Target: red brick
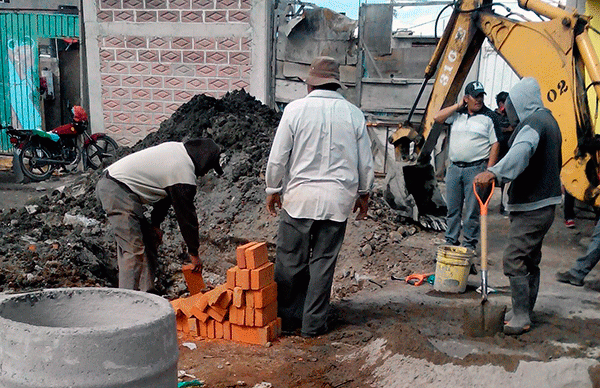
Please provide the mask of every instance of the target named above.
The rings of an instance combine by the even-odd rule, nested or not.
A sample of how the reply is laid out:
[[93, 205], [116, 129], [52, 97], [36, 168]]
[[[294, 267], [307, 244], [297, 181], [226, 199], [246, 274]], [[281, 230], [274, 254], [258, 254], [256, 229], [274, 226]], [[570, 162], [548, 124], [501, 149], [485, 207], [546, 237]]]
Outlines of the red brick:
[[274, 267], [273, 263], [267, 263], [257, 269], [250, 270], [251, 284], [251, 289], [256, 290], [263, 288], [269, 285], [274, 282]]
[[198, 321], [198, 326], [197, 330], [199, 334], [199, 336], [204, 337], [208, 337], [208, 322], [204, 322]]
[[223, 339], [227, 340], [231, 340], [231, 325], [230, 321], [224, 321], [223, 324]]
[[235, 307], [240, 308], [245, 305], [244, 293], [243, 289], [240, 287], [236, 287], [233, 289], [233, 293], [232, 302]]
[[281, 318], [277, 318], [268, 325], [269, 335], [270, 341], [274, 341], [276, 339], [281, 336]]
[[218, 339], [222, 339], [223, 337], [223, 331], [224, 331], [223, 327], [223, 323], [217, 322], [215, 322], [215, 338]]
[[209, 318], [210, 317], [204, 310], [197, 306], [193, 306], [191, 309], [191, 314], [199, 320], [203, 322], [206, 322]]
[[254, 304], [256, 308], [263, 308], [277, 300], [277, 283], [274, 282], [269, 285], [259, 290], [253, 291], [254, 297]]
[[228, 289], [234, 289], [235, 287], [236, 267], [232, 267], [227, 270], [227, 276], [226, 285]]
[[233, 296], [233, 291], [228, 289], [226, 289], [226, 291], [224, 295], [220, 298], [217, 304], [220, 307], [224, 309], [228, 309], [232, 302]]
[[236, 248], [236, 259], [238, 268], [242, 269], [246, 269], [247, 268], [246, 264], [245, 255], [246, 248], [247, 249], [256, 244], [258, 243], [256, 242], [249, 242]]
[[229, 310], [229, 321], [233, 324], [244, 325], [245, 317], [245, 308], [239, 308], [232, 306], [231, 306]]
[[207, 310], [206, 311], [209, 316], [220, 322], [223, 322], [226, 316], [228, 311], [217, 306], [209, 306]]
[[239, 269], [239, 267], [236, 271], [236, 287], [240, 287], [244, 290], [249, 290], [250, 288], [250, 270], [248, 269]]
[[216, 287], [212, 290], [207, 292], [206, 294], [208, 299], [207, 299], [209, 307], [217, 304], [219, 300], [226, 291], [226, 285], [224, 284]]
[[261, 345], [264, 345], [268, 342], [275, 340], [276, 338], [274, 335], [275, 330], [269, 330], [269, 326], [261, 327], [248, 327], [231, 324], [231, 334], [232, 340], [245, 343]]
[[255, 326], [254, 323], [254, 308], [250, 306], [246, 306], [245, 309], [244, 325], [247, 326]]
[[193, 318], [188, 318], [189, 333], [193, 334], [194, 335], [200, 335], [198, 334], [197, 325], [197, 319], [192, 317]]
[[192, 307], [200, 305], [203, 297], [203, 294], [198, 294], [185, 298], [181, 298], [181, 309], [184, 314], [189, 317], [193, 316], [192, 315], [191, 311]]
[[245, 259], [247, 268], [252, 269], [256, 269], [262, 266], [268, 262], [268, 256], [267, 243], [263, 242], [251, 246], [245, 249]]
[[215, 338], [215, 320], [212, 320], [212, 319], [208, 321], [207, 328], [207, 337], [210, 338]]
[[180, 310], [176, 312], [176, 323], [177, 329], [178, 331], [182, 331], [184, 332], [188, 321], [188, 317]]
[[277, 317], [277, 302], [275, 301], [266, 307], [259, 309], [258, 308], [254, 310], [254, 326], [264, 326], [275, 320]]
[[192, 264], [182, 265], [182, 271], [189, 291], [192, 296], [199, 293], [205, 288], [205, 284], [201, 272], [193, 272], [194, 265]]
[[245, 291], [245, 305], [254, 308], [255, 306], [255, 299], [254, 292], [252, 291]]

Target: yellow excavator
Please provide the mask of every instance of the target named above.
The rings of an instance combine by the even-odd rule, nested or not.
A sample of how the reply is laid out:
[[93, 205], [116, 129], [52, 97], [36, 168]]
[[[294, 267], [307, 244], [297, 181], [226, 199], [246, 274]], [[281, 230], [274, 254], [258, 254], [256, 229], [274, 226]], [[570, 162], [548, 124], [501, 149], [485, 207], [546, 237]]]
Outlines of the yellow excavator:
[[491, 7], [498, 5], [490, 0], [459, 0], [453, 4], [453, 12], [426, 69], [422, 90], [432, 76], [437, 75], [420, 127], [410, 124], [414, 106], [408, 118], [389, 139], [396, 149], [396, 155], [405, 161], [415, 161], [403, 168], [406, 188], [414, 197], [421, 214], [433, 214], [438, 206], [431, 202], [431, 183], [423, 185], [423, 180], [433, 180], [433, 168], [430, 162], [431, 154], [445, 125], [435, 123], [433, 117], [442, 108], [455, 103], [467, 75], [486, 37], [493, 47], [519, 77], [535, 77], [539, 82], [545, 106], [551, 110], [560, 127], [562, 135], [562, 165], [561, 178], [565, 189], [579, 201], [600, 208], [600, 196], [599, 159], [600, 141], [594, 132], [598, 104], [596, 99], [595, 118], [591, 115], [587, 97], [587, 90], [592, 87], [600, 97], [600, 62], [590, 40], [590, 17], [536, 0], [519, 0], [519, 6], [546, 18], [541, 21], [521, 21], [495, 13]]

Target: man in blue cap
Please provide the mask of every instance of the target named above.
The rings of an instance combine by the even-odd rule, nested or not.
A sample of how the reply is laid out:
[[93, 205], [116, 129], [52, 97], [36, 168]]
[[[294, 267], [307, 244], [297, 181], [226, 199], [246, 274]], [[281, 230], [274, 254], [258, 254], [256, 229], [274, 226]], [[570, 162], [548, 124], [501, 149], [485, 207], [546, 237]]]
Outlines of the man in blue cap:
[[[434, 116], [435, 122], [451, 124], [449, 139], [449, 154], [450, 164], [446, 171], [447, 229], [445, 236], [447, 245], [460, 245], [459, 238], [461, 231], [461, 223], [464, 225], [462, 246], [475, 250], [478, 241], [479, 229], [479, 211], [477, 201], [473, 191], [473, 180], [475, 176], [495, 164], [498, 158], [499, 148], [495, 128], [496, 122], [493, 111], [486, 107], [483, 101], [485, 93], [483, 85], [476, 80], [467, 84], [464, 97], [457, 103], [442, 109]], [[463, 223], [463, 205], [465, 218]]]

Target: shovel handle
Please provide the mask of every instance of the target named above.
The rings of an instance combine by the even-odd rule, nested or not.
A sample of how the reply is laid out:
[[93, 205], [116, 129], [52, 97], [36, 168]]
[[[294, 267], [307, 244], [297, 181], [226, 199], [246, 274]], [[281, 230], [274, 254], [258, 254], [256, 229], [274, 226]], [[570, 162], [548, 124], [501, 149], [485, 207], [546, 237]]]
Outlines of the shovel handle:
[[489, 195], [484, 202], [480, 196], [477, 190], [477, 186], [474, 182], [473, 185], [473, 190], [480, 207], [480, 214], [483, 215], [487, 215], [488, 211], [488, 206], [494, 191], [495, 187], [495, 182], [496, 181], [492, 180], [491, 190]]
[[482, 200], [477, 191], [477, 185], [473, 182], [473, 187], [474, 193], [480, 206], [480, 216], [481, 246], [481, 265], [482, 287], [482, 300], [484, 303], [487, 299], [487, 277], [488, 273], [487, 262], [487, 222], [488, 206], [495, 188], [495, 182], [492, 180], [492, 186], [489, 194], [485, 201]]

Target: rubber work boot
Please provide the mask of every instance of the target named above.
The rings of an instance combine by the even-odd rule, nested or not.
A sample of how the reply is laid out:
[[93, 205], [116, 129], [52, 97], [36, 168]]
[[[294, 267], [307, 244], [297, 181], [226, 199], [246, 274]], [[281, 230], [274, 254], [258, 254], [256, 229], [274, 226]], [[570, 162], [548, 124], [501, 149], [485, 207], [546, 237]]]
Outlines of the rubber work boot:
[[[539, 267], [535, 273], [531, 273], [527, 276], [529, 279], [529, 311], [530, 321], [533, 321], [533, 311], [537, 298], [539, 289], [540, 277], [540, 272]], [[504, 323], [507, 324], [513, 317], [512, 309], [505, 314]]]
[[569, 270], [565, 272], [557, 272], [556, 275], [556, 280], [560, 282], [569, 284], [580, 287], [584, 285], [584, 281], [583, 280], [576, 277], [571, 274]]
[[530, 293], [529, 276], [517, 276], [509, 278], [511, 291], [512, 307], [513, 316], [503, 328], [504, 333], [510, 335], [519, 335], [529, 330], [531, 326], [530, 314]]

